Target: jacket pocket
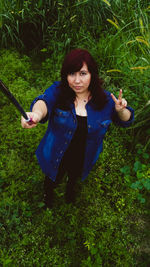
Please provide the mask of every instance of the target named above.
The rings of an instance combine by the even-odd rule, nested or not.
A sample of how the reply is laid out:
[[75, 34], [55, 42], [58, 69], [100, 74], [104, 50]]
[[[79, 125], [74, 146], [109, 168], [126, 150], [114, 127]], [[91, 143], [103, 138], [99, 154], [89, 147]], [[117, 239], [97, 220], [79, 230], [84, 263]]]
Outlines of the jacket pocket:
[[112, 121], [113, 120], [107, 120], [100, 122], [101, 127], [106, 128], [108, 128], [110, 124]]
[[105, 134], [107, 131], [112, 121], [113, 120], [105, 120], [103, 121], [98, 121], [99, 127], [99, 133], [100, 137], [101, 135], [105, 135]]
[[68, 117], [70, 115], [70, 111], [65, 111], [58, 108], [57, 107], [54, 111], [54, 114], [57, 116], [64, 117]]
[[54, 123], [53, 125], [54, 129], [58, 131], [59, 129], [62, 133], [63, 130], [63, 132], [69, 128], [70, 125], [71, 127], [70, 123], [70, 119], [71, 113], [70, 111], [65, 111], [58, 108], [54, 110], [53, 123]]

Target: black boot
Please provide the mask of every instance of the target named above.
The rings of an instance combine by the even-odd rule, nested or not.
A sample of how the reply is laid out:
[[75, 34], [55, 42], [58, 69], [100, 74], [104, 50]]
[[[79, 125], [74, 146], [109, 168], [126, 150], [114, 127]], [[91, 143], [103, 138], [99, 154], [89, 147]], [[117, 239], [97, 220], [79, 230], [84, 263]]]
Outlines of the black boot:
[[68, 182], [66, 188], [66, 192], [65, 196], [66, 202], [67, 204], [71, 203], [74, 204], [76, 199], [76, 188], [75, 184], [69, 181]]
[[45, 209], [50, 208], [52, 208], [53, 204], [53, 200], [54, 192], [53, 193], [54, 189], [54, 182], [51, 181], [49, 177], [46, 176], [45, 178], [44, 185], [44, 199], [45, 207], [44, 207]]

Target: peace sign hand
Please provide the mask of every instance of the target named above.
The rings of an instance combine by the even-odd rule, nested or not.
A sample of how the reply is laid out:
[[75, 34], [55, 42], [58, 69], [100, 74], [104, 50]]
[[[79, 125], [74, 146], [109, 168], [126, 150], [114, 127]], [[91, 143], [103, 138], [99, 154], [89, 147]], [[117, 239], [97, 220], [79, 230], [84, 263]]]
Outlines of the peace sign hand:
[[131, 114], [130, 110], [126, 108], [127, 106], [127, 101], [123, 98], [122, 97], [122, 89], [120, 89], [118, 100], [112, 93], [111, 96], [112, 98], [115, 103], [115, 109], [117, 112], [120, 119], [124, 121], [128, 121], [130, 119], [131, 115]]
[[113, 100], [115, 103], [115, 108], [117, 112], [122, 112], [127, 106], [127, 101], [123, 98], [122, 97], [122, 89], [120, 89], [118, 100], [111, 92], [111, 96]]

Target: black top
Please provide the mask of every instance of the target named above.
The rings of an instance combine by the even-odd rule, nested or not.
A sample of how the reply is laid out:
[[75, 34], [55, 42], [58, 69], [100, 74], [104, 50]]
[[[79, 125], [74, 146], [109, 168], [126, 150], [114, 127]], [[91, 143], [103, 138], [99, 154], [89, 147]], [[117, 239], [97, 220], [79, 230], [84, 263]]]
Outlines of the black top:
[[78, 124], [77, 123], [77, 128], [74, 135], [68, 148], [64, 154], [65, 165], [66, 165], [70, 168], [76, 170], [76, 169], [81, 170], [83, 166], [85, 151], [86, 140], [87, 134], [87, 118], [86, 116], [82, 116], [76, 115], [77, 120]]

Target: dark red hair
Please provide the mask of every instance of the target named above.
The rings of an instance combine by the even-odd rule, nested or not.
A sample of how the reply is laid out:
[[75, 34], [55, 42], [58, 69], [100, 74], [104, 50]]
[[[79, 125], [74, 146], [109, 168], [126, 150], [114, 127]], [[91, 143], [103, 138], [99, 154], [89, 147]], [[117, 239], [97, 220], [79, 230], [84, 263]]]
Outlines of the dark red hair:
[[61, 84], [60, 82], [61, 93], [60, 100], [61, 104], [64, 104], [64, 106], [69, 105], [71, 101], [73, 103], [76, 97], [75, 92], [69, 87], [67, 79], [68, 74], [72, 73], [73, 72], [78, 72], [82, 67], [84, 62], [85, 64], [86, 62], [89, 71], [91, 74], [91, 81], [88, 89], [91, 93], [92, 97], [92, 101], [95, 106], [95, 108], [100, 109], [102, 109], [105, 105], [107, 101], [107, 98], [105, 93], [102, 87], [103, 81], [99, 78], [97, 65], [94, 59], [88, 51], [84, 49], [74, 49], [68, 54], [66, 56], [62, 65], [61, 74]]

